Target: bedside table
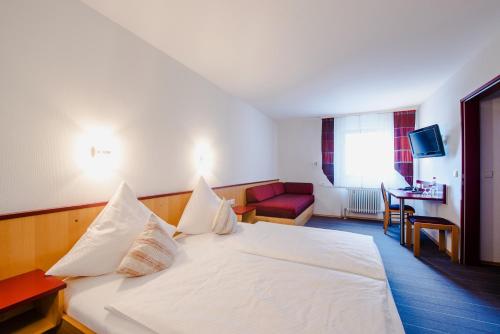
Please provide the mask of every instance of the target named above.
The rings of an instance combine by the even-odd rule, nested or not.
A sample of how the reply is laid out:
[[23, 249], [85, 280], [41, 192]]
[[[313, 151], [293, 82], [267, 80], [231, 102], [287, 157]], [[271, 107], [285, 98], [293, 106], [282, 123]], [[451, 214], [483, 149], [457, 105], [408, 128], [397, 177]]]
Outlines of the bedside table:
[[54, 277], [46, 277], [42, 270], [35, 270], [0, 281], [0, 333], [43, 333], [54, 328], [60, 323], [62, 312], [63, 304], [58, 292], [66, 287], [66, 283], [59, 279]]
[[256, 214], [256, 208], [253, 206], [235, 206], [234, 208], [233, 206], [233, 210], [237, 216], [238, 221], [252, 224], [256, 222], [255, 218]]

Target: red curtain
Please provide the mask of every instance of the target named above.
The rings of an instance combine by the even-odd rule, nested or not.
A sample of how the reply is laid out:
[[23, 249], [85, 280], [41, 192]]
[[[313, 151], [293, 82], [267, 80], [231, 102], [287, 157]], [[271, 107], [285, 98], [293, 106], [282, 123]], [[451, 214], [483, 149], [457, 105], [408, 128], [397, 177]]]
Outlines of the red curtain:
[[322, 137], [321, 141], [322, 159], [322, 168], [323, 172], [326, 176], [332, 185], [334, 184], [334, 118], [326, 118], [322, 120]]
[[408, 133], [415, 130], [415, 110], [394, 112], [394, 152], [395, 170], [399, 172], [405, 179], [407, 183], [411, 186], [413, 185], [413, 158], [408, 137]]

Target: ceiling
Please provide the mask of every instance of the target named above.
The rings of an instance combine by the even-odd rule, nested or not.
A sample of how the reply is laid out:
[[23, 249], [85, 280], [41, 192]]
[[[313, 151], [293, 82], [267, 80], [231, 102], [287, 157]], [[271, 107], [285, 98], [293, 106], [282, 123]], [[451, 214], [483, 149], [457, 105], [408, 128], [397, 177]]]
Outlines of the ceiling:
[[85, 3], [231, 94], [242, 99], [274, 118], [321, 116], [390, 109], [418, 105], [428, 97], [448, 78], [500, 31], [500, 0], [268, 0], [83, 0]]

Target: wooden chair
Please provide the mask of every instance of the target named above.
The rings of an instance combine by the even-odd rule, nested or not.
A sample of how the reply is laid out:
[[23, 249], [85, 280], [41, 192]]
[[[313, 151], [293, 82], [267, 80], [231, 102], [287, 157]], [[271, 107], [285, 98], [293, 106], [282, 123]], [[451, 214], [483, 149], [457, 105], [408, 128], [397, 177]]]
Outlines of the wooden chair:
[[414, 229], [414, 256], [416, 257], [420, 256], [420, 232], [422, 228], [439, 230], [439, 251], [446, 252], [446, 238], [445, 231], [451, 231], [451, 240], [452, 244], [451, 255], [452, 262], [458, 262], [458, 253], [459, 231], [458, 226], [447, 220], [439, 217], [417, 216], [411, 216], [406, 223], [406, 245], [411, 245], [411, 236], [412, 232], [411, 227], [413, 223]]
[[[382, 195], [384, 202], [385, 209], [384, 210], [384, 233], [386, 234], [388, 226], [394, 215], [399, 218], [400, 213], [400, 209], [399, 204], [389, 204], [388, 198], [387, 196], [387, 192], [385, 188], [384, 183], [381, 183], [381, 187]], [[405, 205], [404, 211], [406, 220], [415, 213], [415, 209], [409, 205]]]

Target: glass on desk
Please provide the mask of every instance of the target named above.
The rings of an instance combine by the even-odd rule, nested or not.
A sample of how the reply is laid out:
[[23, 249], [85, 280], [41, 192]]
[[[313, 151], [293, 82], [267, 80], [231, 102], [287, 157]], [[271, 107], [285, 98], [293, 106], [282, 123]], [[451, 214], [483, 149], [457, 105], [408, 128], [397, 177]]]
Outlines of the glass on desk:
[[423, 189], [423, 195], [427, 197], [431, 197], [432, 196], [431, 187], [427, 186], [424, 186]]

